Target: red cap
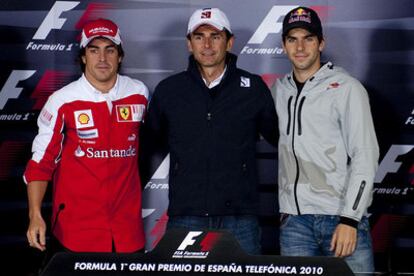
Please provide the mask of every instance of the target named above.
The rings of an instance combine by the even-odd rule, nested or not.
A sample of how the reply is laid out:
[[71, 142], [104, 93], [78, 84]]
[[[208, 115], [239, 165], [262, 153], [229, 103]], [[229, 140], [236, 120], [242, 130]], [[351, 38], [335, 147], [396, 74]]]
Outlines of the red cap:
[[103, 37], [109, 39], [115, 43], [116, 45], [120, 45], [121, 43], [120, 31], [118, 27], [115, 23], [110, 20], [106, 19], [97, 19], [89, 22], [83, 27], [81, 40], [80, 45], [81, 49], [85, 47], [95, 38], [99, 37]]

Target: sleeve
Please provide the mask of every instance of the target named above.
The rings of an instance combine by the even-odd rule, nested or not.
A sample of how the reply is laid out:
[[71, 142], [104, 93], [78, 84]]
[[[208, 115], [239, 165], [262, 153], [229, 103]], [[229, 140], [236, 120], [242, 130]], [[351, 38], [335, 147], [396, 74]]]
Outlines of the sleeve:
[[[136, 93], [144, 98], [145, 111], [147, 109], [149, 93], [148, 87], [141, 81], [136, 79], [130, 79], [132, 81], [133, 87], [130, 89], [126, 89], [124, 90], [138, 91], [134, 93]], [[121, 77], [126, 77], [124, 76], [123, 76]], [[130, 78], [126, 78], [128, 79]]]
[[359, 221], [364, 214], [371, 203], [372, 199], [373, 183], [376, 171], [378, 166], [379, 150], [370, 108], [368, 95], [366, 90], [359, 81], [352, 79], [348, 91], [344, 91], [344, 95], [339, 104], [341, 107], [341, 130], [347, 151], [348, 155], [351, 159], [349, 181], [345, 196], [345, 204], [340, 216]]
[[258, 80], [258, 92], [260, 95], [262, 103], [262, 108], [259, 114], [258, 122], [258, 126], [259, 132], [265, 139], [269, 143], [274, 146], [277, 146], [279, 136], [278, 121], [276, 112], [276, 108], [270, 90], [260, 77]]
[[26, 184], [34, 180], [43, 181], [51, 181], [53, 173], [58, 163], [62, 147], [62, 143], [64, 138], [63, 131], [64, 124], [62, 112], [62, 105], [58, 103], [55, 97], [52, 95], [42, 109], [37, 121], [38, 127], [38, 133], [33, 142], [32, 149], [33, 154], [26, 167], [23, 177]]
[[161, 93], [161, 89], [159, 85], [155, 88], [155, 89], [153, 94], [149, 102], [148, 107], [148, 111], [146, 117], [145, 127], [148, 132], [155, 136], [157, 136], [153, 138], [160, 138], [161, 135], [164, 130], [164, 117], [162, 105], [162, 100], [160, 95]]
[[143, 124], [140, 139], [141, 137], [141, 144], [145, 146], [145, 151], [149, 154], [157, 150], [157, 148], [165, 147], [167, 139], [167, 132], [166, 128], [167, 126], [165, 118], [164, 111], [162, 104], [162, 96], [159, 94], [163, 94], [162, 89], [160, 85], [158, 85], [150, 98], [144, 124]]

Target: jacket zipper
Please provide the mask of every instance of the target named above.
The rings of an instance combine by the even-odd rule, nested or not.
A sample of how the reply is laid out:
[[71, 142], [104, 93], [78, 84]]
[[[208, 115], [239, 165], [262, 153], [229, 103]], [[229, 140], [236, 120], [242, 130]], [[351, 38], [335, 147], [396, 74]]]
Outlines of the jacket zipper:
[[291, 104], [293, 97], [294, 96], [290, 96], [289, 100], [288, 101], [288, 118], [287, 129], [286, 131], [287, 133], [288, 136], [290, 132], [291, 116]]
[[[207, 181], [206, 189], [206, 193], [209, 194], [210, 192], [210, 157], [207, 157], [206, 164], [206, 169], [207, 167], [206, 174], [206, 183]], [[207, 127], [209, 130], [210, 133], [211, 131], [211, 123], [212, 115], [210, 109], [208, 109], [206, 118], [207, 122]], [[208, 208], [209, 203], [207, 199], [208, 197], [209, 196], [205, 196], [204, 199], [204, 203], [205, 209], [204, 216], [208, 217], [209, 215], [209, 211], [208, 213], [209, 207]]]
[[303, 97], [300, 102], [299, 104], [298, 117], [298, 135], [301, 136], [302, 134], [302, 128], [301, 117], [302, 109], [304, 102], [306, 98], [307, 97]]
[[299, 96], [300, 96], [300, 92], [298, 92], [298, 93], [295, 100], [293, 120], [292, 133], [292, 151], [295, 159], [296, 167], [297, 168], [296, 173], [294, 187], [294, 195], [295, 203], [298, 215], [301, 215], [297, 195], [297, 189], [299, 178], [299, 162], [295, 152], [295, 142], [294, 144], [295, 136], [295, 130], [296, 118], [296, 114]]

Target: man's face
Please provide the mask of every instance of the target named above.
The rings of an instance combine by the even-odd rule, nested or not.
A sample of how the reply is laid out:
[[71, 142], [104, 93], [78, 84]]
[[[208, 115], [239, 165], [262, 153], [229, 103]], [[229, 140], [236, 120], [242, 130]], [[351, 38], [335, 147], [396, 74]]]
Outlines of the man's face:
[[190, 52], [192, 52], [196, 60], [200, 65], [202, 67], [213, 67], [224, 66], [226, 54], [226, 52], [230, 50], [233, 44], [233, 37], [227, 39], [225, 31], [220, 31], [209, 25], [202, 25], [190, 34], [190, 38], [188, 41], [188, 48]]
[[324, 47], [324, 39], [320, 43], [316, 35], [312, 34], [305, 29], [299, 28], [294, 28], [288, 33], [283, 44], [283, 48], [292, 64], [295, 71], [299, 71], [311, 74], [315, 73], [319, 69], [320, 65], [320, 53]]
[[111, 40], [104, 38], [94, 38], [86, 47], [84, 56], [82, 56], [82, 60], [85, 65], [85, 74], [88, 80], [94, 85], [102, 85], [113, 82], [116, 80], [117, 71], [122, 58], [119, 55], [118, 50], [116, 46]]

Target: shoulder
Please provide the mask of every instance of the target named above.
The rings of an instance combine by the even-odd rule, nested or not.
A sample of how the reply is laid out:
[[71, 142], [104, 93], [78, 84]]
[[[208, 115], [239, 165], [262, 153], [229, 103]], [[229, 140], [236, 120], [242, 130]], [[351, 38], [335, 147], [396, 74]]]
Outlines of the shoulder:
[[274, 97], [279, 96], [281, 96], [285, 94], [290, 94], [294, 91], [295, 87], [293, 86], [291, 78], [291, 74], [287, 74], [277, 79], [276, 80], [272, 87], [272, 95], [274, 95]]
[[185, 71], [178, 73], [170, 76], [160, 81], [155, 88], [153, 96], [162, 94], [165, 96], [171, 94], [171, 92], [178, 91], [182, 90], [181, 87], [187, 86], [190, 78], [188, 77], [188, 73]]
[[188, 72], [184, 71], [170, 76], [160, 81], [158, 85], [156, 86], [162, 87], [175, 85], [179, 85], [185, 82], [188, 78]]
[[140, 80], [131, 78], [127, 76], [121, 75], [119, 75], [120, 86], [121, 92], [122, 93], [138, 94], [143, 96], [147, 99], [149, 94], [147, 86], [141, 81]]
[[336, 86], [338, 85], [343, 87], [344, 88], [360, 88], [364, 89], [360, 81], [354, 77], [349, 74], [344, 68], [337, 66], [333, 66], [327, 70], [327, 74], [328, 76], [327, 81], [332, 84], [332, 83]]
[[73, 81], [56, 91], [51, 94], [48, 99], [47, 104], [52, 105], [55, 107], [62, 105], [66, 103], [81, 99], [84, 94], [84, 90], [81, 83], [80, 79]]

